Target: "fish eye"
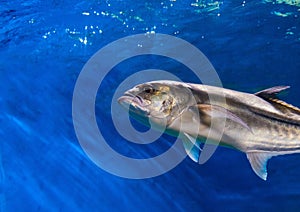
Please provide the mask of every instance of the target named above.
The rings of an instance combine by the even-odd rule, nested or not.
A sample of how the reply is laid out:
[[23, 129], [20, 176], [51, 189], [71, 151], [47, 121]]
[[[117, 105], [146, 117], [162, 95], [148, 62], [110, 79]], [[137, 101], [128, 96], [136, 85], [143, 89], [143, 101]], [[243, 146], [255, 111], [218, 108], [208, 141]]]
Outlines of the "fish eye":
[[145, 93], [149, 93], [150, 94], [156, 91], [155, 90], [155, 89], [150, 87], [146, 87], [144, 90]]

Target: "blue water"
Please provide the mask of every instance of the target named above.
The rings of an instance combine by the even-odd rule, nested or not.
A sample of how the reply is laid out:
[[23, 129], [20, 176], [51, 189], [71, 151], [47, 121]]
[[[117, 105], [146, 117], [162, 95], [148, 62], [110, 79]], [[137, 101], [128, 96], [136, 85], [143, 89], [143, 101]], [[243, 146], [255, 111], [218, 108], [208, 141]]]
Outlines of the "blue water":
[[[200, 165], [187, 158], [177, 167], [165, 174], [154, 178], [138, 180], [132, 180], [114, 176], [97, 167], [84, 153], [75, 135], [72, 119], [72, 98], [75, 82], [83, 66], [93, 54], [109, 43], [125, 36], [141, 33], [164, 33], [184, 39], [199, 48], [209, 59], [217, 71], [224, 87], [249, 92], [255, 92], [261, 89], [277, 85], [290, 85], [291, 89], [281, 99], [300, 107], [300, 5], [271, 1], [198, 1], [194, 0], [98, 1], [52, 1], [26, 0], [6, 1], [0, 0], [0, 7], [0, 133], [1, 137], [0, 150], [0, 211], [115, 211], [119, 210], [132, 211], [214, 211], [223, 210], [228, 211], [253, 210], [294, 211], [300, 208], [300, 154], [273, 158], [269, 162], [268, 181], [264, 182], [254, 174], [244, 154], [233, 150], [219, 147], [211, 159], [204, 165]], [[164, 69], [179, 76], [183, 81], [198, 82], [183, 66], [174, 61], [159, 57], [150, 57], [142, 56], [119, 64], [104, 80], [100, 90], [108, 93], [102, 100], [97, 97], [96, 106], [98, 123], [102, 122], [101, 130], [114, 148], [122, 154], [138, 158], [142, 156], [151, 157], [164, 151], [168, 148], [170, 138], [166, 136], [147, 147], [126, 142], [115, 130], [108, 112], [112, 92], [125, 77], [142, 69], [155, 68]]]

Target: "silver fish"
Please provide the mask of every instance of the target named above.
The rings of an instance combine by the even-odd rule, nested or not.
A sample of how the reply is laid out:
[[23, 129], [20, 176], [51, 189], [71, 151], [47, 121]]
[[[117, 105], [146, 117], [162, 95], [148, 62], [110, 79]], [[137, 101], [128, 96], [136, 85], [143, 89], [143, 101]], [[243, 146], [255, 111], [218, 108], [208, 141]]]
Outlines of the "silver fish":
[[199, 162], [199, 156], [201, 153], [201, 143], [204, 137], [223, 146], [232, 148], [246, 153], [248, 159], [254, 172], [263, 180], [267, 180], [267, 163], [270, 158], [275, 156], [296, 153], [300, 153], [300, 109], [276, 98], [278, 93], [289, 88], [289, 86], [280, 86], [274, 87], [252, 94], [212, 86], [171, 81], [154, 81], [138, 85], [128, 91], [118, 100], [120, 104], [128, 108], [130, 106], [133, 116], [145, 124], [150, 123], [144, 120], [148, 120], [169, 134], [173, 135], [177, 132], [181, 132], [181, 136], [186, 152], [193, 161]]

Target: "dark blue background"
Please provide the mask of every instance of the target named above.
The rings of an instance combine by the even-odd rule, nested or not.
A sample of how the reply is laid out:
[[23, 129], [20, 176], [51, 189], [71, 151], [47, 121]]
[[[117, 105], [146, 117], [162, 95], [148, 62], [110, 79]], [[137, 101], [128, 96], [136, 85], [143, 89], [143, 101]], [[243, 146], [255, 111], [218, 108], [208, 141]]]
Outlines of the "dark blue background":
[[[251, 92], [277, 85], [292, 85], [288, 95], [281, 98], [300, 107], [300, 5], [276, 4], [259, 1], [229, 1], [220, 2], [220, 7], [212, 6], [213, 1], [200, 1], [202, 5], [195, 6], [195, 0], [131, 1], [55, 1], [28, 0], [6, 1], [0, 0], [0, 139], [0, 211], [94, 211], [107, 210], [148, 211], [159, 210], [190, 211], [255, 209], [262, 210], [300, 210], [300, 155], [294, 155], [278, 157], [270, 160], [268, 181], [264, 182], [254, 174], [244, 154], [233, 150], [219, 147], [213, 157], [205, 164], [201, 166], [187, 158], [173, 170], [161, 176], [143, 180], [131, 180], [118, 177], [105, 172], [92, 163], [83, 152], [74, 133], [71, 114], [72, 94], [75, 82], [84, 64], [97, 50], [115, 40], [125, 36], [153, 31], [180, 37], [196, 46], [209, 58], [217, 71], [225, 87], [237, 90]], [[155, 57], [137, 57], [116, 67], [103, 83], [102, 88], [111, 92], [126, 76], [137, 71], [148, 68], [156, 68], [165, 69], [175, 73], [184, 81], [197, 82], [179, 63]], [[116, 132], [106, 111], [109, 106], [109, 98], [97, 100], [97, 116], [104, 124], [101, 129], [120, 152], [126, 154], [151, 156], [155, 153], [163, 152], [167, 147], [169, 137], [164, 137], [149, 149], [126, 143]]]

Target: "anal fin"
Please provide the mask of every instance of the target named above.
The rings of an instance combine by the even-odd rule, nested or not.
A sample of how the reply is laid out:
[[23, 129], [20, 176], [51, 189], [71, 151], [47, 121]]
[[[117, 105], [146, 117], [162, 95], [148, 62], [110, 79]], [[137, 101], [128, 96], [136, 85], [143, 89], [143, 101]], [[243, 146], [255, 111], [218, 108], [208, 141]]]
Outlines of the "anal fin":
[[253, 170], [261, 179], [266, 180], [267, 178], [267, 163], [270, 158], [274, 156], [276, 156], [276, 154], [269, 153], [265, 152], [249, 152], [245, 154], [247, 154], [247, 157]]

